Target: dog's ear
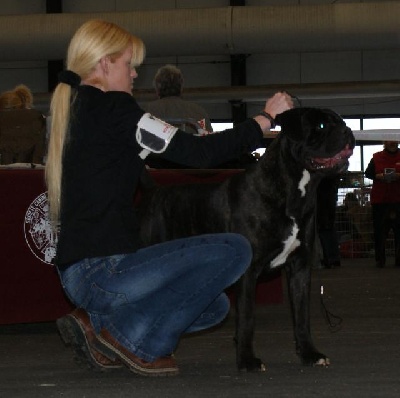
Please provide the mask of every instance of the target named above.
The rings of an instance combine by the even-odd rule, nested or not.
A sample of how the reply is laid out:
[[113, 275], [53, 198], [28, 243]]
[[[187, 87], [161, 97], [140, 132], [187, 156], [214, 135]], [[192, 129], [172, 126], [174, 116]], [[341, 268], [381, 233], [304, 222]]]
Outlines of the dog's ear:
[[277, 115], [275, 119], [276, 124], [281, 126], [281, 131], [289, 138], [294, 141], [301, 141], [306, 138], [309, 126], [303, 126], [304, 117], [307, 113], [307, 120], [312, 123], [313, 116], [313, 112], [319, 114], [317, 109], [306, 107], [297, 107], [299, 108], [294, 108]]
[[301, 108], [294, 108], [277, 115], [275, 119], [276, 124], [281, 126], [281, 131], [287, 136], [292, 139], [296, 141], [301, 141], [303, 138], [302, 127], [301, 129], [302, 121], [302, 117], [308, 108], [304, 108], [300, 107]]

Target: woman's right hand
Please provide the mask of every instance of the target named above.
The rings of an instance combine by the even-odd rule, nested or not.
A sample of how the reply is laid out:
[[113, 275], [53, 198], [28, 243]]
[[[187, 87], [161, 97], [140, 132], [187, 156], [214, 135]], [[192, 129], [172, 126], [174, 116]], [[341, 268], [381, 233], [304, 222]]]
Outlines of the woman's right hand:
[[[277, 92], [270, 98], [266, 102], [263, 111], [269, 115], [273, 120], [279, 114], [289, 109], [293, 108], [293, 102], [291, 96], [285, 92]], [[266, 116], [258, 115], [253, 118], [258, 122], [262, 130], [264, 134], [271, 129], [271, 122]]]
[[276, 115], [293, 108], [293, 101], [290, 95], [285, 92], [278, 92], [268, 99], [265, 104], [264, 111], [270, 115], [275, 119]]

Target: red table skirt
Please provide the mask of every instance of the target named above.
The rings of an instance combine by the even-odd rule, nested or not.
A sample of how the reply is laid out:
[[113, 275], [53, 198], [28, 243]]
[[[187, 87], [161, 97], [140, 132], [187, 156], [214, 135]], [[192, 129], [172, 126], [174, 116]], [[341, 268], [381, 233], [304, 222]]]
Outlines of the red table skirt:
[[[44, 179], [44, 171], [36, 169], [1, 169], [0, 174], [0, 242], [1, 257], [0, 272], [0, 324], [23, 323], [51, 321], [69, 312], [73, 307], [66, 298], [61, 287], [55, 267], [50, 264], [51, 259], [55, 249], [52, 243], [52, 237], [49, 233], [44, 215], [47, 210]], [[151, 170], [152, 177], [161, 184], [221, 181], [239, 171], [235, 170]], [[270, 304], [281, 303], [283, 298], [281, 277], [278, 275], [259, 282], [257, 289], [257, 304]], [[232, 299], [233, 293], [228, 291]]]

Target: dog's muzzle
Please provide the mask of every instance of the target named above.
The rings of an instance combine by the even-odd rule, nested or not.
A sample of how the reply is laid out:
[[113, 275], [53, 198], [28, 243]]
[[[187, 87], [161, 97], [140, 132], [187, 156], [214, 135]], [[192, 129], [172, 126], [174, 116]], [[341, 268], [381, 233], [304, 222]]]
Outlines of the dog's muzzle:
[[341, 166], [347, 164], [349, 159], [353, 153], [353, 147], [352, 149], [348, 143], [345, 148], [338, 153], [332, 157], [326, 158], [320, 158], [318, 157], [310, 159], [310, 165], [313, 170], [330, 169]]
[[340, 171], [344, 170], [348, 167], [349, 159], [352, 156], [355, 145], [355, 141], [354, 136], [350, 128], [346, 128], [346, 134], [347, 142], [342, 149], [331, 157], [310, 157], [309, 163], [311, 170], [337, 169]]

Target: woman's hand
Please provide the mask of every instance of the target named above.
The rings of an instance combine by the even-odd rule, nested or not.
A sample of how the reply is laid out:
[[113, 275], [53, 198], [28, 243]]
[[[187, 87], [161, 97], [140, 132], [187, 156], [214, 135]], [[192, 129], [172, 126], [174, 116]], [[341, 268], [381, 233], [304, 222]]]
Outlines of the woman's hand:
[[281, 113], [292, 108], [293, 108], [293, 102], [291, 96], [285, 92], [278, 92], [272, 97], [267, 100], [264, 109], [264, 111], [270, 115], [275, 119], [276, 115]]
[[275, 119], [276, 115], [293, 108], [293, 103], [292, 99], [288, 93], [282, 92], [278, 92], [268, 99], [263, 110], [267, 115], [258, 115], [253, 118], [259, 123], [259, 124], [264, 133], [274, 127], [274, 122], [272, 121]]

